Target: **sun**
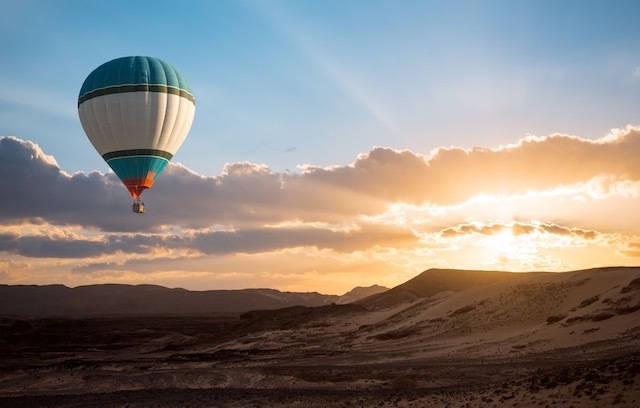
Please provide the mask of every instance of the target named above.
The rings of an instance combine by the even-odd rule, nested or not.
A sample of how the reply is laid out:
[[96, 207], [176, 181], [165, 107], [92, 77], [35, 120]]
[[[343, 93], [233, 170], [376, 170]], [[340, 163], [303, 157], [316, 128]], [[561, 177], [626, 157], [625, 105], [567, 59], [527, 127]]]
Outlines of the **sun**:
[[525, 248], [527, 246], [525, 242], [522, 242], [521, 237], [515, 236], [511, 228], [505, 227], [500, 231], [486, 238], [482, 244], [487, 248], [489, 259], [489, 263], [501, 267], [513, 267], [517, 265], [521, 266], [527, 256]]
[[491, 245], [496, 251], [500, 252], [509, 253], [513, 253], [517, 251], [518, 247], [517, 239], [512, 232], [511, 228], [503, 228], [502, 231], [494, 235], [490, 239]]

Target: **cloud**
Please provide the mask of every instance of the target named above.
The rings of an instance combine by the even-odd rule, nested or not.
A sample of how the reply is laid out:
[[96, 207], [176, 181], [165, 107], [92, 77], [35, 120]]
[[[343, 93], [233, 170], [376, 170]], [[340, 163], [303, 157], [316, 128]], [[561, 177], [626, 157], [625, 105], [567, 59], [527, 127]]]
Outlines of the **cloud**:
[[478, 223], [469, 223], [467, 224], [461, 224], [443, 229], [440, 233], [441, 237], [446, 238], [450, 238], [467, 235], [473, 234], [488, 235], [493, 235], [501, 232], [509, 228], [503, 224], [490, 224], [486, 225]]
[[626, 256], [634, 258], [640, 258], [640, 242], [630, 242], [626, 244], [626, 249], [622, 250], [621, 253]]
[[25, 269], [29, 267], [29, 264], [25, 262], [17, 262], [7, 259], [0, 259], [0, 271], [17, 270]]
[[534, 190], [543, 191], [567, 185], [584, 182], [600, 176], [612, 176], [618, 179], [635, 180], [640, 179], [640, 163], [633, 157], [640, 152], [640, 128], [630, 128], [626, 131], [600, 141], [592, 141], [564, 135], [556, 135], [540, 138], [529, 137], [516, 144], [495, 149], [477, 148], [468, 150], [457, 148], [442, 148], [433, 152], [423, 173], [425, 188], [422, 196], [415, 195], [416, 201], [427, 201], [439, 204], [454, 204], [480, 194], [508, 195], [525, 193]]
[[[331, 223], [338, 224], [384, 213], [394, 203], [417, 205], [456, 205], [481, 194], [506, 195], [525, 194], [531, 191], [544, 191], [601, 178], [612, 181], [599, 189], [614, 188], [622, 181], [637, 182], [640, 178], [640, 128], [629, 127], [597, 141], [562, 135], [526, 138], [515, 144], [494, 149], [477, 148], [468, 150], [455, 147], [437, 149], [428, 157], [410, 151], [379, 147], [359, 156], [351, 165], [320, 168], [308, 165], [299, 173], [276, 173], [266, 166], [245, 162], [227, 164], [218, 176], [202, 176], [179, 164], [171, 164], [151, 189], [145, 192], [148, 211], [143, 217], [129, 212], [130, 196], [113, 173], [67, 174], [35, 144], [12, 137], [0, 138], [0, 188], [4, 196], [0, 203], [0, 225], [36, 222], [58, 225], [78, 226], [110, 232], [158, 232], [171, 225], [194, 230], [228, 225], [243, 231], [256, 231], [267, 226], [291, 221]], [[292, 236], [295, 232], [279, 230]]]
[[[156, 257], [154, 258], [131, 258], [123, 261], [101, 262], [91, 262], [74, 266], [70, 271], [76, 274], [84, 274], [100, 276], [106, 273], [111, 275], [116, 274], [120, 274], [127, 271], [134, 270], [139, 271], [144, 270], [145, 264], [162, 265], [165, 267], [178, 264], [179, 265], [185, 262], [193, 260], [193, 257], [178, 257], [174, 258], [164, 257]], [[157, 270], [157, 267], [153, 270]]]
[[149, 253], [151, 247], [157, 246], [160, 241], [158, 237], [140, 235], [126, 236], [108, 235], [92, 239], [79, 236], [58, 236], [54, 234], [23, 235], [16, 233], [0, 233], [0, 252], [14, 254], [34, 258], [79, 258], [94, 257], [118, 253], [138, 254]]
[[26, 270], [31, 266], [28, 263], [19, 261], [14, 261], [10, 259], [4, 259], [0, 258], [0, 282], [8, 282], [16, 280], [20, 278], [20, 272]]
[[360, 155], [352, 165], [341, 167], [318, 168], [307, 166], [305, 174], [299, 178], [307, 185], [330, 188], [336, 193], [343, 191], [353, 194], [357, 193], [369, 203], [363, 209], [374, 212], [382, 204], [401, 202], [418, 205], [426, 203], [441, 205], [455, 205], [481, 194], [505, 195], [524, 194], [530, 191], [542, 191], [589, 181], [595, 178], [608, 176], [616, 180], [640, 181], [640, 161], [636, 160], [640, 152], [640, 129], [630, 127], [623, 131], [618, 131], [600, 141], [592, 141], [572, 136], [556, 135], [541, 138], [529, 137], [516, 144], [493, 149], [478, 148], [466, 149], [456, 147], [436, 149], [428, 158], [407, 150], [399, 151], [387, 148], [376, 148], [369, 153]]
[[72, 224], [99, 227], [126, 228], [126, 222], [118, 221], [118, 203], [126, 200], [127, 195], [113, 174], [105, 176], [97, 172], [88, 174], [78, 173], [71, 175], [63, 173], [53, 158], [44, 154], [36, 144], [11, 137], [0, 138], [0, 189], [3, 193], [3, 198], [0, 202], [0, 224], [14, 223], [34, 218], [40, 218], [48, 222], [61, 225]]
[[557, 225], [553, 224], [542, 224], [538, 227], [540, 232], [544, 232], [555, 235], [564, 236], [572, 236], [577, 237], [588, 240], [592, 240], [597, 238], [600, 235], [599, 232], [592, 230], [587, 230], [579, 228], [570, 228]]
[[330, 249], [340, 252], [350, 252], [367, 249], [376, 246], [402, 247], [417, 244], [417, 237], [407, 229], [395, 226], [375, 225], [369, 225], [365, 224], [353, 230], [339, 231], [317, 228], [267, 228], [233, 231], [202, 233], [195, 233], [190, 240], [194, 248], [205, 254], [253, 253], [266, 252], [287, 248], [311, 246], [321, 249]]
[[567, 236], [589, 240], [594, 240], [603, 234], [597, 231], [573, 227], [567, 227], [551, 223], [514, 221], [512, 222], [493, 222], [485, 223], [477, 222], [460, 224], [442, 229], [439, 234], [443, 238], [453, 238], [475, 234], [489, 236], [499, 234], [505, 231], [510, 231], [515, 236], [521, 236], [535, 234], [548, 234], [558, 236]]
[[344, 252], [363, 250], [376, 246], [402, 247], [416, 244], [419, 240], [413, 233], [406, 229], [394, 226], [364, 224], [351, 230], [337, 231], [314, 227], [268, 228], [238, 230], [198, 231], [178, 235], [174, 234], [107, 234], [91, 239], [81, 236], [64, 235], [52, 233], [47, 234], [25, 235], [10, 232], [0, 233], [0, 252], [35, 258], [93, 258], [116, 254], [131, 255], [147, 254], [175, 250], [187, 250], [205, 255], [223, 255], [241, 253], [249, 254], [276, 251], [288, 248], [303, 247], [307, 246]]

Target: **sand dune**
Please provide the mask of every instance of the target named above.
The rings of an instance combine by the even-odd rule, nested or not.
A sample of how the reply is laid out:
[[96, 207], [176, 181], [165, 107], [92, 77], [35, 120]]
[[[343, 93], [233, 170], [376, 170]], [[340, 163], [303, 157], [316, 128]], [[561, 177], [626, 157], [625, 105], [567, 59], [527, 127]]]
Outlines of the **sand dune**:
[[460, 290], [513, 279], [517, 279], [541, 274], [537, 272], [523, 273], [488, 271], [452, 270], [442, 269], [429, 269], [410, 280], [389, 290], [370, 296], [358, 301], [358, 303], [370, 309], [387, 308], [398, 304], [426, 298], [441, 292], [453, 290]]
[[[375, 339], [387, 339], [385, 348], [394, 341], [421, 356], [437, 356], [448, 355], [478, 357], [482, 356], [527, 355], [589, 344], [590, 348], [597, 351], [640, 344], [637, 340], [640, 323], [640, 315], [634, 312], [640, 309], [640, 290], [635, 289], [640, 278], [640, 269], [604, 269], [558, 274], [546, 274], [491, 284], [456, 292], [450, 291], [419, 301], [391, 316], [366, 328], [367, 336], [361, 336], [364, 345], [376, 348]], [[595, 342], [606, 342], [596, 347]]]
[[[436, 272], [444, 291], [391, 301], [385, 308], [380, 301], [368, 310], [363, 303], [315, 307], [296, 307], [267, 311], [253, 311], [237, 317], [133, 317], [126, 319], [71, 319], [1, 320], [0, 406], [149, 406], [156, 406], [295, 407], [377, 406], [382, 407], [459, 407], [548, 406], [571, 407], [640, 407], [640, 268], [604, 268], [555, 274], [494, 275], [477, 276], [487, 272], [441, 271]], [[465, 285], [463, 276], [474, 276]]]

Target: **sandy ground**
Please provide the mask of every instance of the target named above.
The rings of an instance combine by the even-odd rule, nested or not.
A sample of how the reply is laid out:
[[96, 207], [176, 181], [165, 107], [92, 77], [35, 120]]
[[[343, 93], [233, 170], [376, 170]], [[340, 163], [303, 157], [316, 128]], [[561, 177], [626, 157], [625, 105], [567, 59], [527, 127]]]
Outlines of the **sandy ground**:
[[374, 311], [354, 305], [335, 305], [318, 308], [292, 308], [238, 316], [152, 316], [79, 319], [0, 318], [0, 407], [307, 407], [640, 407], [640, 268], [619, 268], [541, 275], [453, 292], [443, 292], [429, 298]]

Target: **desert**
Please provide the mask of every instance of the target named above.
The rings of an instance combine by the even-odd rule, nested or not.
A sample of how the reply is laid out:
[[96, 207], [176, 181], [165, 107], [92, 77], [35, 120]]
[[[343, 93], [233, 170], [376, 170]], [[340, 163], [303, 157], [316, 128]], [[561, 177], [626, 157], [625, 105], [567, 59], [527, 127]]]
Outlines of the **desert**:
[[344, 304], [303, 305], [228, 313], [218, 312], [185, 314], [26, 316], [4, 314], [0, 322], [0, 405], [4, 407], [150, 407], [508, 407], [638, 407], [640, 403], [640, 267], [612, 267], [557, 273], [520, 273], [432, 269], [399, 286]]

